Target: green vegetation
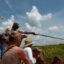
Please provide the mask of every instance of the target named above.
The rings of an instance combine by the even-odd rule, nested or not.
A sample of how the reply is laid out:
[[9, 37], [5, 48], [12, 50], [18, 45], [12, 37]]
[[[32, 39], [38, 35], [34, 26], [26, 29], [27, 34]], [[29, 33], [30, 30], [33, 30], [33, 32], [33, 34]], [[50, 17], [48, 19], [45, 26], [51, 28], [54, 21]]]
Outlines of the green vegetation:
[[37, 48], [41, 49], [41, 54], [39, 55], [44, 56], [42, 57], [46, 60], [47, 64], [52, 62], [53, 58], [58, 55], [62, 58], [63, 62], [63, 64], [64, 64], [64, 44], [60, 44], [58, 45], [54, 45], [42, 46], [35, 46], [31, 48], [39, 47]]

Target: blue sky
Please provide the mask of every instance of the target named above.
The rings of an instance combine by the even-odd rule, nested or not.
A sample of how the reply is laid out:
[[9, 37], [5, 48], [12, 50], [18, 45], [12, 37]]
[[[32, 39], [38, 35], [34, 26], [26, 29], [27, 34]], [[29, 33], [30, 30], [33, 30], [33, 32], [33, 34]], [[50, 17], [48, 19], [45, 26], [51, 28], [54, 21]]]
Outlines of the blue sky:
[[[0, 31], [2, 31], [6, 28], [10, 28], [14, 22], [18, 22], [20, 25], [20, 30], [31, 31], [33, 31], [40, 34], [44, 34], [54, 36], [63, 38], [64, 36], [64, 0], [0, 0], [0, 17], [1, 15], [4, 19], [4, 20], [3, 22], [0, 18]], [[59, 40], [48, 38], [38, 36], [28, 35], [29, 38], [33, 38], [31, 39], [35, 41], [38, 42], [34, 44], [37, 45], [44, 45], [55, 44], [64, 43], [64, 41], [60, 40]]]

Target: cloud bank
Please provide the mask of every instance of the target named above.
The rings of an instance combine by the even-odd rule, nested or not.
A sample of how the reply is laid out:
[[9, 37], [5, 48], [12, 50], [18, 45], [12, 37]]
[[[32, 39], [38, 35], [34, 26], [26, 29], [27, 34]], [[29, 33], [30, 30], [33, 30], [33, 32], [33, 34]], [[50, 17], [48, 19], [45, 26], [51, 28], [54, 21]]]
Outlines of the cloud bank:
[[40, 27], [41, 26], [41, 22], [44, 21], [45, 21], [52, 18], [52, 14], [50, 13], [49, 13], [46, 15], [44, 15], [40, 14], [36, 6], [33, 6], [31, 11], [30, 12], [26, 12], [27, 16], [28, 16], [29, 22], [32, 26], [35, 26]]

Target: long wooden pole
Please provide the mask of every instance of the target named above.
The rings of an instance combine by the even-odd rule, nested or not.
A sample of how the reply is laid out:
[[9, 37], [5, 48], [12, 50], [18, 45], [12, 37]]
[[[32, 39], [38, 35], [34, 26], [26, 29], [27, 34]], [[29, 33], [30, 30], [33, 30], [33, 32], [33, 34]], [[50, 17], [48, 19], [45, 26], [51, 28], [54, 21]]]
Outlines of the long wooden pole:
[[39, 35], [40, 36], [52, 38], [57, 39], [64, 40], [63, 38], [56, 37], [52, 36], [44, 35], [39, 34], [35, 34], [35, 35]]

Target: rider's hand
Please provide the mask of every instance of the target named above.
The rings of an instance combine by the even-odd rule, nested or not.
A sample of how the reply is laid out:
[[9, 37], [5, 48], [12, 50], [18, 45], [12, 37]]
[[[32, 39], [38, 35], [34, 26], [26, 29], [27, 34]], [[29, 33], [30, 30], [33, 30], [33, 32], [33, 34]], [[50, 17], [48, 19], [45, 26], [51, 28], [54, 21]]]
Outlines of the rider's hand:
[[33, 35], [35, 35], [35, 32], [32, 32]]

